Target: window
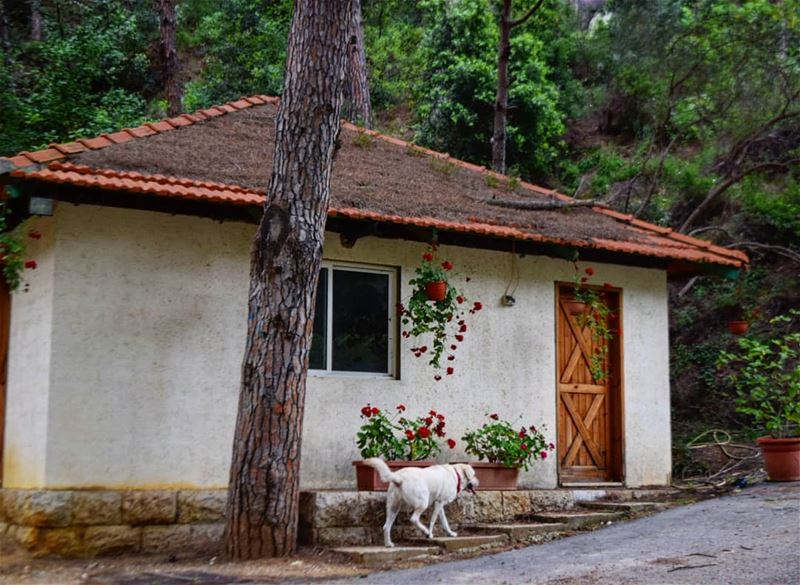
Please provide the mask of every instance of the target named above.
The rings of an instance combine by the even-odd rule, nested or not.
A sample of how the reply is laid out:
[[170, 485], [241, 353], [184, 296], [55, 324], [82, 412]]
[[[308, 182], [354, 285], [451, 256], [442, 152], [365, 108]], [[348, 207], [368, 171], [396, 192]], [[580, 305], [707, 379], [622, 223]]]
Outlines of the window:
[[310, 369], [320, 373], [344, 372], [362, 374], [393, 376], [395, 356], [395, 328], [394, 311], [396, 291], [396, 270], [376, 268], [333, 262], [323, 262], [318, 283], [312, 344], [310, 356]]

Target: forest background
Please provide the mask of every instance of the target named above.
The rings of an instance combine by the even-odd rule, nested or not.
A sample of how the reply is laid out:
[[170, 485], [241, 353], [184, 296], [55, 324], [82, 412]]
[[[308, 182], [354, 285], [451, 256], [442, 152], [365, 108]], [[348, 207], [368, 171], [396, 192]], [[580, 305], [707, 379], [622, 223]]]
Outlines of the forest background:
[[[689, 456], [688, 441], [707, 428], [724, 428], [746, 436], [751, 430], [732, 408], [733, 391], [716, 372], [718, 353], [735, 343], [725, 324], [732, 319], [751, 320], [751, 336], [769, 338], [768, 319], [800, 304], [800, 0], [546, 0], [529, 20], [513, 29], [511, 39], [507, 158], [509, 173], [580, 198], [593, 199], [646, 220], [747, 252], [752, 257], [752, 267], [737, 279], [709, 276], [671, 283], [670, 332], [676, 476], [701, 474], [709, 463]], [[168, 116], [167, 78], [175, 78], [183, 99], [175, 107], [187, 112], [253, 94], [280, 95], [292, 3], [288, 0], [32, 0], [0, 0], [0, 157], [76, 138], [89, 137]], [[490, 167], [502, 0], [362, 0], [363, 27], [375, 129]], [[178, 61], [168, 62], [161, 47], [160, 24], [170, 6], [174, 9]], [[522, 14], [536, 3], [532, 0], [514, 0], [512, 12]]]

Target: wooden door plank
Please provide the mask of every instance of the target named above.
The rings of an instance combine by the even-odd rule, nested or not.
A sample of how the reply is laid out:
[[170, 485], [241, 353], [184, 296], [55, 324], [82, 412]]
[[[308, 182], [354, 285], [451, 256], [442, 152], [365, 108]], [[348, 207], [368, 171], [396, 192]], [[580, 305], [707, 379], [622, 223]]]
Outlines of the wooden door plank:
[[561, 392], [567, 392], [571, 394], [604, 394], [608, 391], [605, 386], [592, 384], [562, 383], [558, 385]]
[[[569, 394], [563, 394], [562, 399], [571, 416], [572, 420], [578, 431], [575, 443], [578, 441], [578, 437], [582, 437], [583, 442], [599, 467], [604, 466], [604, 460], [600, 453], [600, 449], [594, 441], [584, 421], [577, 411]], [[591, 418], [587, 417], [590, 425], [599, 408], [600, 404], [603, 401], [604, 395], [596, 395], [594, 400], [587, 415], [593, 413]]]

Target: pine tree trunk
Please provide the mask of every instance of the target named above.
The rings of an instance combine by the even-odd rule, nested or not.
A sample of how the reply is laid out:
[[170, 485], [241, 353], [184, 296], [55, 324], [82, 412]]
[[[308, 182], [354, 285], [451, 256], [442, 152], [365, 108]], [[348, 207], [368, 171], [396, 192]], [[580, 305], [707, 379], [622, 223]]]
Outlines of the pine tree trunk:
[[352, 0], [350, 27], [350, 37], [348, 43], [347, 82], [345, 88], [347, 103], [347, 111], [346, 116], [351, 122], [358, 123], [368, 128], [372, 128], [372, 113], [365, 52], [361, 4], [361, 0]]
[[498, 73], [494, 120], [494, 130], [492, 138], [492, 168], [499, 173], [506, 173], [507, 114], [508, 106], [508, 95], [509, 81], [508, 74], [510, 53], [511, 14], [512, 0], [503, 0], [502, 10], [500, 20], [500, 38], [498, 52]]
[[160, 34], [160, 45], [159, 45], [165, 98], [168, 104], [168, 112], [171, 117], [180, 114], [182, 110], [182, 92], [179, 80], [179, 62], [176, 41], [176, 31], [177, 27], [176, 14], [176, 0], [159, 0]]
[[317, 284], [330, 191], [332, 160], [339, 129], [351, 0], [297, 0], [290, 34], [283, 93], [276, 123], [276, 146], [264, 212], [252, 249], [247, 335], [226, 513], [225, 543], [228, 556], [238, 560], [287, 555], [296, 550], [299, 498], [299, 479], [303, 408]]
[[33, 41], [41, 41], [43, 37], [43, 24], [41, 12], [41, 4], [40, 0], [31, 0], [30, 5], [30, 39]]

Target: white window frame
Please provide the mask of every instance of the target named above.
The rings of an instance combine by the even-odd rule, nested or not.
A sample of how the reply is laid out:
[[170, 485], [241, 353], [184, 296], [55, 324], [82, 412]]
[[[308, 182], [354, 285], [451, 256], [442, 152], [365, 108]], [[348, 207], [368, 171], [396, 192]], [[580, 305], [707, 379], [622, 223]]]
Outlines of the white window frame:
[[[396, 313], [398, 272], [397, 268], [376, 265], [330, 260], [323, 260], [320, 267], [328, 269], [326, 309], [326, 369], [309, 369], [309, 374], [318, 377], [343, 377], [366, 378], [397, 379], [396, 361], [397, 355], [397, 334]], [[388, 294], [387, 319], [388, 335], [387, 360], [388, 372], [384, 373], [376, 372], [359, 372], [333, 369], [333, 291], [334, 281], [333, 270], [380, 274], [388, 276]]]

